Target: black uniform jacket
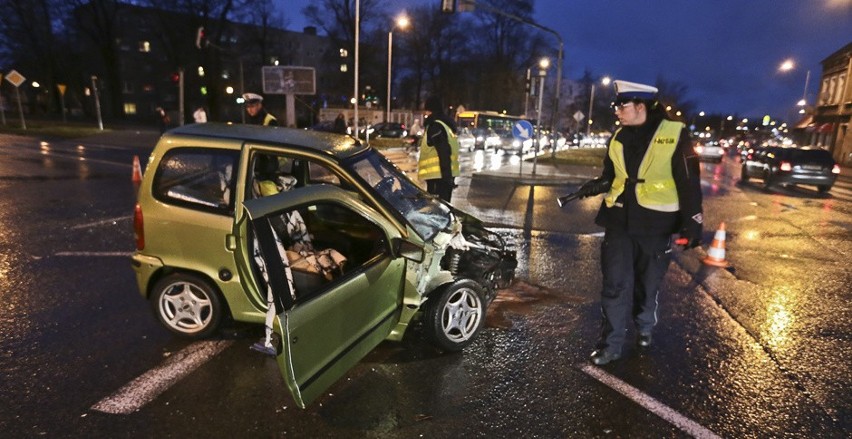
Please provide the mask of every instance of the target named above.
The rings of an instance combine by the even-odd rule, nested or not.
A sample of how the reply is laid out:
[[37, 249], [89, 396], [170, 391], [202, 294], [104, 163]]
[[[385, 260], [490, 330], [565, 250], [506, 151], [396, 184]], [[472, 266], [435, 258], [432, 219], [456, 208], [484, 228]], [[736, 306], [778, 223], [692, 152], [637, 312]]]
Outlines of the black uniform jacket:
[[[614, 206], [610, 208], [603, 202], [594, 223], [606, 228], [623, 230], [632, 235], [674, 234], [695, 218], [701, 219], [702, 207], [702, 196], [700, 186], [700, 166], [688, 131], [685, 127], [680, 134], [678, 143], [672, 158], [672, 174], [675, 181], [679, 202], [679, 212], [663, 212], [644, 208], [638, 204], [635, 191], [636, 183], [628, 182], [623, 193], [619, 196]], [[663, 116], [650, 115], [644, 125], [623, 127], [615, 138], [624, 145], [624, 159], [628, 176], [632, 179], [638, 178], [638, 169]], [[615, 174], [613, 161], [606, 155], [602, 177], [613, 181]]]

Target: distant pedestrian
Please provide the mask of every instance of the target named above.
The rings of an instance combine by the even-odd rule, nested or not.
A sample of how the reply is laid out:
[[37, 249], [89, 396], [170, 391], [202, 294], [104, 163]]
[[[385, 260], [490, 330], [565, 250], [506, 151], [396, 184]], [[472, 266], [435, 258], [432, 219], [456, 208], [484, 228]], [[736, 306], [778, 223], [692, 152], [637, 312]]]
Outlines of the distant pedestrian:
[[203, 107], [199, 107], [194, 111], [193, 116], [195, 124], [196, 123], [206, 123], [207, 121], [207, 115], [206, 111]]
[[418, 177], [427, 183], [427, 192], [436, 195], [445, 201], [450, 202], [455, 183], [454, 177], [458, 176], [460, 172], [459, 159], [459, 144], [455, 134], [456, 128], [455, 122], [446, 115], [441, 98], [437, 94], [428, 98], [425, 104], [427, 116], [425, 120], [425, 135], [420, 138], [420, 156], [418, 164]]
[[345, 117], [343, 113], [339, 113], [334, 122], [334, 127], [333, 125], [334, 132], [342, 134], [347, 134], [347, 126]]
[[157, 115], [159, 123], [160, 131], [162, 134], [167, 130], [171, 122], [169, 117], [166, 111], [161, 107], [157, 107], [155, 111]]
[[245, 123], [250, 124], [268, 126], [278, 126], [279, 124], [276, 118], [267, 112], [262, 105], [263, 97], [254, 93], [246, 93], [242, 95], [245, 102], [245, 110], [248, 116]]
[[610, 139], [601, 177], [586, 183], [579, 189], [583, 197], [605, 194], [595, 222], [606, 229], [601, 249], [602, 286], [601, 295], [601, 330], [596, 349], [589, 358], [593, 364], [602, 365], [621, 358], [627, 327], [631, 319], [637, 327], [639, 348], [649, 347], [652, 342], [652, 332], [657, 322], [658, 291], [671, 260], [672, 235], [679, 232], [686, 248], [700, 246], [703, 228], [702, 197], [700, 186], [700, 168], [689, 134], [683, 123], [668, 119], [657, 98], [657, 88], [646, 85], [616, 80], [616, 98], [613, 108], [621, 126]]

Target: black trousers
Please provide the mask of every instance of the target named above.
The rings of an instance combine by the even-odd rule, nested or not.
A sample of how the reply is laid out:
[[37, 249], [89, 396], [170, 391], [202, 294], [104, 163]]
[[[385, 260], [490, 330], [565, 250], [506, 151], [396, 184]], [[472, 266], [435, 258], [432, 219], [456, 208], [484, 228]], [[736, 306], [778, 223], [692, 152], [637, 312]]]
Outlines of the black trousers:
[[657, 299], [660, 285], [671, 261], [671, 235], [658, 235], [640, 236], [630, 235], [625, 231], [607, 228], [601, 248], [601, 265], [603, 277], [603, 285], [601, 295], [601, 310], [602, 314], [600, 338], [596, 348], [619, 354], [624, 343], [629, 319], [632, 318], [639, 332], [650, 333], [657, 322]]
[[443, 200], [447, 202], [451, 202], [452, 192], [455, 186], [453, 177], [448, 178], [434, 179], [426, 180], [427, 188], [427, 192], [431, 194], [436, 195]]

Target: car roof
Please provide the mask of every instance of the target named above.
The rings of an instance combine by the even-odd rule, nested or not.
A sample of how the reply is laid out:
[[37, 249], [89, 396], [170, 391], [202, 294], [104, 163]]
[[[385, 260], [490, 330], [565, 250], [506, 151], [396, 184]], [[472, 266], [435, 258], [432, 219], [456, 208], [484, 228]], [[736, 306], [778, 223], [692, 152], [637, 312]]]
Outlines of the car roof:
[[238, 141], [241, 143], [258, 143], [268, 145], [278, 145], [301, 148], [327, 153], [342, 160], [371, 148], [348, 135], [292, 128], [276, 127], [242, 124], [206, 123], [185, 125], [168, 131], [163, 135], [164, 139], [177, 136], [185, 136], [215, 139], [225, 139]]

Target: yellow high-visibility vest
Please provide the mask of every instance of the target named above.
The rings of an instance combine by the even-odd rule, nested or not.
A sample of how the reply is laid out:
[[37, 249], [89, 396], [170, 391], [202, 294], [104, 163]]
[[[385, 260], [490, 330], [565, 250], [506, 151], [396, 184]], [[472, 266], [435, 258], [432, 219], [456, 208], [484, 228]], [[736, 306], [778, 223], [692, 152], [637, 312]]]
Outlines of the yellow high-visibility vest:
[[[648, 209], [665, 212], [674, 212], [679, 210], [679, 204], [675, 182], [672, 173], [672, 165], [671, 160], [678, 143], [684, 123], [664, 119], [659, 126], [642, 160], [636, 178], [643, 181], [635, 184], [637, 201], [639, 205]], [[624, 156], [624, 145], [616, 140], [620, 128], [613, 137], [610, 143], [608, 154], [614, 166], [615, 176], [611, 187], [604, 199], [607, 207], [613, 207], [618, 197], [624, 190], [628, 176]]]
[[263, 126], [269, 126], [272, 121], [277, 121], [277, 118], [268, 113], [264, 116]]
[[[418, 177], [422, 180], [438, 179], [441, 178], [440, 163], [436, 147], [427, 146], [427, 135], [425, 131], [420, 140], [420, 154], [418, 164]], [[459, 154], [459, 145], [457, 137], [453, 131], [442, 121], [436, 120], [447, 133], [451, 150], [451, 172], [453, 177], [460, 175]]]

